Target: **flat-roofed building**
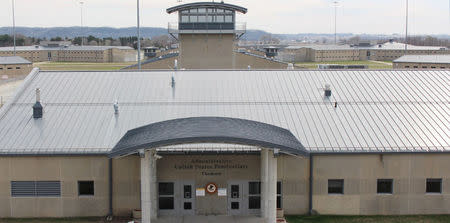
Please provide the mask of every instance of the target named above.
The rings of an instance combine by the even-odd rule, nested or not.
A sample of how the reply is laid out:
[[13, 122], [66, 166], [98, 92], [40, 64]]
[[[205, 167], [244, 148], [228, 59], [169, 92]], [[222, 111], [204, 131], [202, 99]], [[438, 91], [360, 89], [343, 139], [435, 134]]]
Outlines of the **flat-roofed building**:
[[7, 57], [0, 56], [0, 78], [5, 79], [9, 79], [7, 78], [14, 77], [27, 75], [32, 71], [33, 67], [31, 62], [19, 56], [5, 56]]
[[393, 61], [393, 64], [394, 68], [401, 69], [450, 69], [450, 55], [405, 55]]
[[282, 69], [273, 71], [237, 70], [151, 71], [55, 72], [34, 70], [9, 102], [0, 109], [0, 218], [104, 216], [130, 216], [133, 210], [141, 209], [143, 222], [196, 215], [263, 218], [274, 223], [277, 207], [290, 215], [312, 213], [346, 215], [383, 215], [450, 214], [450, 151], [449, 120], [450, 96], [447, 90], [450, 76], [449, 70], [373, 71], [307, 71]]
[[[40, 45], [28, 46], [16, 46], [16, 55], [20, 56], [30, 61], [35, 62], [53, 61], [58, 62], [91, 62], [95, 63], [118, 62], [130, 62], [137, 61], [137, 51], [130, 47], [124, 46], [81, 46], [71, 45], [70, 42], [64, 41], [43, 41]], [[0, 56], [10, 56], [14, 55], [14, 47], [0, 47]]]
[[[352, 61], [365, 60], [388, 61], [392, 61], [404, 55], [405, 55], [405, 44], [391, 41], [381, 44], [367, 46], [367, 44], [355, 45], [299, 45], [289, 46], [283, 49], [283, 51], [279, 53], [279, 59], [288, 62], [316, 62], [339, 61]], [[407, 55], [450, 55], [450, 50], [445, 47], [424, 46], [407, 45]]]

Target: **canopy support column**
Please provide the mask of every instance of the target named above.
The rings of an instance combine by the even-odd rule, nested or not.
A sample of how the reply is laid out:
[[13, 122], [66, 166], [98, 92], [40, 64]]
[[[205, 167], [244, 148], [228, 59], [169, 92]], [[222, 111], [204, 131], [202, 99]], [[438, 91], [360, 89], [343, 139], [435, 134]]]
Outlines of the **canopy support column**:
[[266, 149], [262, 149], [261, 152], [261, 184], [262, 188], [261, 189], [261, 205], [262, 217], [265, 218], [267, 223], [276, 223], [276, 202], [277, 170], [277, 159], [274, 155], [273, 150]]
[[151, 220], [156, 218], [156, 168], [155, 152], [154, 150], [148, 151], [139, 150], [140, 157], [141, 163], [141, 203], [142, 223], [151, 223]]

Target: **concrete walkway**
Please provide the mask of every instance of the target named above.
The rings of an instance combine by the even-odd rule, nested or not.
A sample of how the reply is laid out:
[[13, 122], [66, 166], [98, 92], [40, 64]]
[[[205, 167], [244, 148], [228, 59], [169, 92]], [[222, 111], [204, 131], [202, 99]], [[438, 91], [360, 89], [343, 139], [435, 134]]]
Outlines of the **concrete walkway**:
[[260, 218], [261, 217], [249, 216], [188, 216], [180, 217], [164, 216], [160, 216], [157, 221], [153, 221], [151, 222], [160, 223], [265, 223], [264, 219]]

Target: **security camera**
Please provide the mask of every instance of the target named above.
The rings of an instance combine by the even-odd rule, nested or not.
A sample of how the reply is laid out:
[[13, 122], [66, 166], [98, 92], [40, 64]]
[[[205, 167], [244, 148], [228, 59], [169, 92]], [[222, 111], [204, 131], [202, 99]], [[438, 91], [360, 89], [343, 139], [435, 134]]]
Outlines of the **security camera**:
[[155, 154], [154, 157], [156, 160], [162, 159], [163, 157], [159, 155]]

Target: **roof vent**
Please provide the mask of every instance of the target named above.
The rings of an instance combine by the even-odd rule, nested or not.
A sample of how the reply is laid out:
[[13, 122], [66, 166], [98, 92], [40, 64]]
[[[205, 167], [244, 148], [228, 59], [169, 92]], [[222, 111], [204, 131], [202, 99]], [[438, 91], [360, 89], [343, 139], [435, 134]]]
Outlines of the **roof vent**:
[[331, 91], [330, 85], [328, 84], [326, 84], [325, 87], [324, 91], [324, 95], [327, 97], [330, 97], [332, 92]]
[[43, 107], [40, 102], [40, 90], [38, 87], [36, 90], [36, 102], [33, 106], [33, 118], [37, 119], [42, 118], [43, 114]]
[[116, 101], [113, 105], [114, 109], [114, 114], [117, 114], [115, 115], [119, 114], [119, 105], [117, 99]]

